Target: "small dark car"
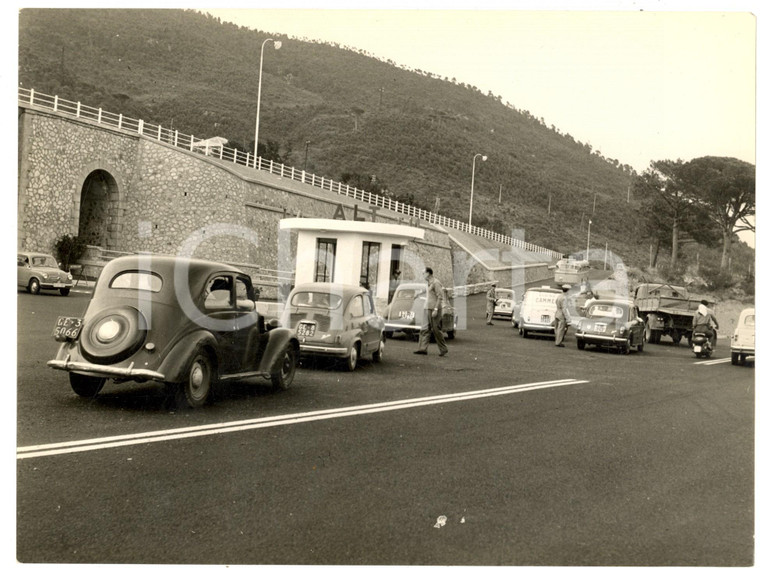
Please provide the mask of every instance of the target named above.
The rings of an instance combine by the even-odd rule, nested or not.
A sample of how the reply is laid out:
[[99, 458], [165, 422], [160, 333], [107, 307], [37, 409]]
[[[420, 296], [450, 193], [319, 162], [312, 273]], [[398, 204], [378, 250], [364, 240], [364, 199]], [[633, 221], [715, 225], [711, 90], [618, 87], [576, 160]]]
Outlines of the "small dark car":
[[54, 330], [54, 338], [61, 343], [56, 358], [47, 362], [50, 367], [68, 372], [72, 390], [82, 397], [95, 397], [108, 378], [117, 382], [154, 380], [168, 385], [179, 403], [198, 408], [210, 399], [217, 381], [255, 377], [271, 380], [275, 388], [288, 389], [294, 379], [300, 350], [298, 340], [291, 330], [275, 328], [256, 312], [257, 295], [249, 276], [233, 266], [202, 260], [161, 256], [137, 255], [113, 259], [103, 269], [83, 317], [59, 317]]
[[[427, 283], [405, 283], [399, 285], [387, 309], [385, 321], [385, 337], [392, 337], [394, 332], [402, 332], [414, 336], [420, 333], [424, 315], [424, 308], [427, 296]], [[458, 317], [455, 309], [451, 304], [448, 290], [444, 290], [442, 321], [442, 332], [446, 333], [449, 339], [455, 339]]]
[[624, 354], [628, 354], [634, 346], [640, 353], [644, 348], [644, 322], [638, 315], [637, 308], [631, 301], [616, 299], [608, 300], [600, 299], [590, 301], [586, 307], [586, 316], [580, 319], [577, 325], [577, 331], [575, 335], [578, 349], [582, 350], [589, 344], [605, 347], [612, 347]]
[[372, 357], [375, 362], [382, 362], [385, 345], [383, 333], [383, 320], [376, 312], [371, 294], [364, 287], [331, 283], [308, 283], [296, 285], [290, 293], [281, 316], [281, 326], [294, 330], [299, 340], [302, 354], [335, 358], [342, 360], [345, 370], [354, 371], [360, 358]]
[[73, 286], [73, 281], [71, 273], [62, 270], [54, 257], [49, 254], [34, 252], [17, 252], [17, 286], [25, 288], [30, 294], [39, 294], [43, 290], [57, 291], [64, 296], [68, 295]]

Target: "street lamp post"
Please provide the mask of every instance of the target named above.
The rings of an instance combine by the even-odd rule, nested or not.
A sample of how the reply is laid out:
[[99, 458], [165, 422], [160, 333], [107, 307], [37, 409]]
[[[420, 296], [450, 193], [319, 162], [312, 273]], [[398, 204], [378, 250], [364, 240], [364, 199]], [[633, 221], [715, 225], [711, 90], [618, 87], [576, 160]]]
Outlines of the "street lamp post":
[[593, 222], [590, 218], [588, 222], [587, 243], [586, 260], [588, 261], [589, 260], [590, 242], [590, 231], [592, 223]]
[[469, 212], [469, 218], [468, 223], [471, 227], [472, 223], [472, 214], [473, 207], [474, 187], [475, 165], [476, 158], [481, 157], [481, 161], [486, 161], [488, 157], [479, 153], [473, 157], [472, 171], [471, 188], [471, 194]]
[[279, 49], [282, 45], [282, 41], [276, 41], [271, 38], [269, 38], [263, 41], [261, 47], [260, 64], [258, 82], [258, 92], [257, 97], [256, 118], [254, 148], [254, 167], [257, 167], [258, 147], [259, 122], [260, 114], [260, 103], [261, 95], [262, 75], [263, 65], [264, 47], [267, 42], [272, 41], [275, 49]]
[[307, 168], [308, 160], [308, 152], [310, 143], [310, 139], [305, 142], [305, 149], [304, 168], [303, 166], [304, 172]]

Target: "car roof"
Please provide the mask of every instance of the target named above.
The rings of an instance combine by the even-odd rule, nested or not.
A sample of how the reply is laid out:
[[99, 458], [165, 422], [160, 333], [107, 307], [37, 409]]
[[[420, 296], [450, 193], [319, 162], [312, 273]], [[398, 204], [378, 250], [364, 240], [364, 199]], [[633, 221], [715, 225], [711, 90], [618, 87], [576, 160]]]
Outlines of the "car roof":
[[351, 295], [359, 293], [368, 293], [369, 291], [365, 288], [361, 286], [337, 283], [319, 282], [313, 282], [311, 283], [304, 283], [294, 286], [292, 293], [305, 291], [320, 292], [347, 295]]
[[598, 299], [592, 299], [589, 305], [598, 304], [605, 304], [620, 305], [630, 307], [634, 307], [635, 303], [629, 299], [619, 298], [600, 298]]
[[541, 286], [539, 287], [532, 287], [530, 288], [525, 292], [532, 291], [550, 292], [557, 293], [561, 293], [562, 289], [550, 287], [551, 286]]
[[20, 251], [16, 254], [18, 255], [35, 256], [35, 255], [42, 256], [46, 256], [53, 257], [53, 255], [49, 253], [40, 252], [34, 251], [28, 252], [30, 251]]

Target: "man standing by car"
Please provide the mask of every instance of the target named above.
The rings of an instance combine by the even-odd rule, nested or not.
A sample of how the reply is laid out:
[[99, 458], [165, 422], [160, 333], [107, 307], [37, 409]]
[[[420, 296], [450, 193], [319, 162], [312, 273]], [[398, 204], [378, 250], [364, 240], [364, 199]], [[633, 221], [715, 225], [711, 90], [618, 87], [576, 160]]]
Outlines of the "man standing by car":
[[560, 347], [564, 347], [563, 341], [568, 327], [569, 315], [566, 303], [567, 299], [567, 293], [570, 288], [570, 286], [566, 284], [562, 286], [563, 294], [559, 295], [556, 301], [556, 308], [555, 319], [556, 323], [555, 332], [555, 346]]
[[448, 349], [441, 330], [442, 319], [443, 299], [444, 290], [442, 284], [438, 279], [433, 277], [433, 271], [429, 266], [425, 270], [425, 279], [427, 282], [427, 296], [425, 304], [425, 312], [426, 318], [422, 325], [420, 332], [418, 348], [414, 353], [417, 354], [426, 355], [428, 346], [430, 342], [431, 331], [439, 349], [439, 356], [443, 357], [447, 355]]
[[497, 303], [496, 294], [496, 285], [494, 282], [489, 289], [486, 296], [487, 306], [486, 317], [486, 321], [487, 325], [493, 325], [492, 320], [494, 312], [496, 301]]

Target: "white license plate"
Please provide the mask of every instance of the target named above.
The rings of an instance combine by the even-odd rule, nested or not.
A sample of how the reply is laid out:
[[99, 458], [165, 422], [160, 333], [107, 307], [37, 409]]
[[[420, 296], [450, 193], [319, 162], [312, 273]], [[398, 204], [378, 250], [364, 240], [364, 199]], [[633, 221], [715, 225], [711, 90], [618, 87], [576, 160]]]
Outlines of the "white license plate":
[[596, 323], [594, 327], [594, 331], [598, 332], [602, 332], [606, 331], [606, 324], [602, 323]]
[[415, 315], [415, 311], [400, 311], [399, 314], [399, 319], [414, 319]]
[[702, 352], [702, 346], [696, 345], [694, 346], [694, 350], [697, 354], [698, 353]]
[[550, 323], [551, 321], [550, 316], [545, 314], [543, 315], [541, 315], [541, 323]]
[[54, 283], [53, 286], [55, 288], [61, 288], [65, 287], [65, 284], [61, 283]]
[[315, 323], [299, 323], [297, 327], [297, 335], [303, 337], [309, 337], [314, 336], [315, 330]]

